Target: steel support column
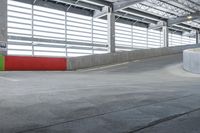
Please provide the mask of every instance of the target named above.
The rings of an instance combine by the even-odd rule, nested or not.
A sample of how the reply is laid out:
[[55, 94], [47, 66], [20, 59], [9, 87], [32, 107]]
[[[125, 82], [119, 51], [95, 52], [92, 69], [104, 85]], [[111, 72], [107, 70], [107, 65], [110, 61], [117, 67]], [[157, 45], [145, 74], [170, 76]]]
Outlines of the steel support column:
[[115, 51], [115, 15], [111, 7], [110, 9], [109, 7], [107, 15], [108, 30], [108, 49], [109, 53], [114, 53]]
[[0, 54], [4, 54], [5, 56], [7, 53], [7, 49], [5, 48], [7, 48], [6, 44], [7, 40], [7, 0], [1, 0], [0, 9], [0, 19], [1, 17], [0, 22]]
[[167, 23], [165, 22], [163, 28], [162, 26], [163, 36], [164, 41], [163, 39], [164, 45], [164, 47], [168, 47], [169, 45], [169, 40], [168, 27]]
[[196, 44], [199, 44], [200, 42], [200, 31], [198, 30], [196, 30]]

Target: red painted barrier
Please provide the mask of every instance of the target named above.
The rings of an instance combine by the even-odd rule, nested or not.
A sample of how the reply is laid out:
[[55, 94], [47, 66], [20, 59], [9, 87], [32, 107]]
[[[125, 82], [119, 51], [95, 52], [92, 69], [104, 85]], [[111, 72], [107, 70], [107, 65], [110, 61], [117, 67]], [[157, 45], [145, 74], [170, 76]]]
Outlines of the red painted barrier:
[[30, 71], [45, 70], [49, 71], [54, 70], [54, 71], [59, 70], [67, 70], [67, 62], [65, 58], [58, 58], [40, 57], [34, 57], [16, 56], [6, 56], [5, 59], [5, 70], [8, 71]]

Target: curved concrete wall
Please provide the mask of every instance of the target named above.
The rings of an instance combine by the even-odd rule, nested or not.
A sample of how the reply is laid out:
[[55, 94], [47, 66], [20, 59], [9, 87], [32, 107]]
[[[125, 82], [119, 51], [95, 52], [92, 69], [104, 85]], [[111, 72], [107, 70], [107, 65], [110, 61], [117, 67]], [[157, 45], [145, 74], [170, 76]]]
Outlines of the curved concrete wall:
[[149, 58], [174, 54], [182, 53], [184, 49], [195, 48], [200, 47], [200, 45], [186, 45], [184, 46], [167, 47], [163, 48], [145, 49], [132, 51], [126, 52], [120, 52], [104, 54], [96, 55], [92, 55], [80, 57], [76, 57], [68, 58], [68, 70], [74, 70], [87, 68], [114, 64], [141, 59]]
[[188, 71], [194, 73], [199, 73], [200, 75], [200, 48], [196, 48], [194, 49], [190, 49], [184, 50], [183, 55], [183, 68]]

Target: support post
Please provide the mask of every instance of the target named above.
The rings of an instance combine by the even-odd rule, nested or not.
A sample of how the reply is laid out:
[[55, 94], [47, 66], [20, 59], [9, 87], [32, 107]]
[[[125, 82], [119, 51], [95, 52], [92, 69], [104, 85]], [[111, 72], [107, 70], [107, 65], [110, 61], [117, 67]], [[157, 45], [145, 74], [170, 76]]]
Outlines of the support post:
[[0, 54], [7, 55], [7, 0], [1, 0], [0, 9]]
[[108, 29], [108, 49], [109, 53], [114, 53], [115, 51], [115, 15], [112, 8], [111, 9], [109, 6], [107, 15]]
[[168, 26], [167, 22], [164, 22], [164, 26], [162, 28], [163, 33], [163, 37], [164, 41], [163, 39], [164, 45], [164, 47], [169, 47], [169, 37], [168, 30]]
[[200, 31], [198, 30], [196, 30], [196, 44], [199, 44], [200, 42]]

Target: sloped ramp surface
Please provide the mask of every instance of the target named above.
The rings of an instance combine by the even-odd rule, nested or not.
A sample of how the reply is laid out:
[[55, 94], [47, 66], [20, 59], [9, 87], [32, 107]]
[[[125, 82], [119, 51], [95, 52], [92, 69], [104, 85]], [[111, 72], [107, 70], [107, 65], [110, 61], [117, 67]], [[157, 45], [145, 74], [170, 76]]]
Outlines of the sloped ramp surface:
[[[182, 55], [172, 55], [144, 60], [140, 60], [115, 66], [108, 66], [99, 68], [83, 70], [75, 72], [0, 72], [0, 120], [0, 131], [3, 133], [136, 133], [157, 133], [164, 133], [170, 131], [170, 133], [176, 133], [176, 130], [181, 133], [187, 127], [187, 131], [192, 133], [200, 130], [198, 124], [200, 120], [198, 116], [200, 108], [200, 96], [199, 83], [200, 77], [196, 76], [188, 76], [186, 72], [181, 75], [175, 73], [180, 68], [174, 69], [177, 64], [181, 67]], [[181, 123], [180, 120], [187, 120]]]

